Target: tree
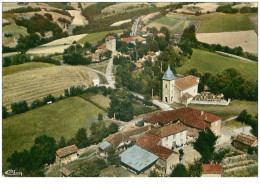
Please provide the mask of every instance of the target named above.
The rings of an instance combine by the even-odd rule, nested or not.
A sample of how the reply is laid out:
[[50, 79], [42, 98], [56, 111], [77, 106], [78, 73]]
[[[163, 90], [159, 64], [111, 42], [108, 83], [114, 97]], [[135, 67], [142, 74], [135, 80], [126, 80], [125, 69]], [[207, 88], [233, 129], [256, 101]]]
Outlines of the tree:
[[185, 166], [184, 165], [179, 163], [179, 164], [176, 165], [173, 171], [170, 176], [173, 177], [188, 177], [189, 175], [189, 174]]
[[41, 168], [44, 164], [52, 164], [55, 160], [57, 147], [55, 139], [46, 135], [41, 135], [43, 136], [36, 137], [34, 144], [31, 148], [30, 151], [31, 161], [31, 165], [32, 169], [36, 170]]
[[7, 116], [8, 118], [8, 114], [9, 115], [5, 106], [2, 106], [2, 117], [4, 120]]
[[18, 114], [23, 113], [29, 110], [29, 108], [26, 101], [20, 101], [22, 102], [14, 103], [12, 104], [11, 107], [13, 113]]
[[129, 121], [133, 119], [133, 112], [132, 99], [131, 95], [123, 91], [120, 91], [110, 96], [111, 102], [110, 101], [110, 106], [108, 110], [108, 115], [111, 119], [115, 114], [116, 119], [118, 119], [124, 121]]
[[33, 101], [31, 105], [31, 109], [32, 109], [42, 106], [42, 102], [39, 100], [37, 99]]
[[202, 157], [202, 161], [205, 163], [209, 163], [212, 159], [213, 158], [214, 146], [216, 142], [217, 138], [217, 136], [210, 130], [212, 129], [207, 128], [206, 131], [203, 131], [199, 132], [199, 136], [195, 143], [194, 144], [194, 149], [195, 149], [200, 153]]
[[56, 99], [53, 95], [49, 95], [43, 98], [43, 104], [47, 104], [47, 102], [51, 102], [49, 101], [54, 102], [56, 101]]
[[156, 173], [156, 169], [154, 169], [150, 171], [149, 177], [160, 177], [160, 175], [157, 171]]
[[192, 177], [200, 177], [202, 174], [202, 164], [200, 160], [196, 160], [193, 164], [189, 165], [189, 176]]
[[103, 120], [103, 115], [100, 113], [98, 113], [98, 119], [99, 121]]
[[116, 155], [115, 148], [111, 147], [110, 147], [108, 151], [108, 159], [107, 157], [108, 162], [112, 165], [116, 165], [114, 166], [119, 167], [121, 160], [119, 155], [117, 153]]
[[184, 153], [183, 149], [180, 149], [179, 152], [179, 161], [181, 161], [184, 154]]
[[86, 129], [85, 128], [82, 128], [78, 129], [78, 130], [75, 137], [76, 141], [76, 144], [78, 148], [83, 148], [88, 146], [89, 145], [87, 136], [86, 131]]
[[165, 39], [168, 43], [170, 38], [170, 33], [169, 29], [165, 27], [161, 27], [160, 32], [164, 34], [165, 35]]
[[64, 137], [65, 136], [62, 136], [59, 141], [57, 147], [58, 148], [63, 148], [67, 146], [66, 141]]

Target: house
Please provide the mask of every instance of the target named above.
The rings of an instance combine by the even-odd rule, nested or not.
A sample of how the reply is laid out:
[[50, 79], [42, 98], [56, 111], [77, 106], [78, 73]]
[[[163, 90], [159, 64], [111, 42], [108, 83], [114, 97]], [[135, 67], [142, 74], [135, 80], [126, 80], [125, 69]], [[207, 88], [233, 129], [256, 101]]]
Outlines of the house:
[[189, 127], [188, 132], [187, 131], [188, 136], [193, 136], [197, 137], [198, 135], [198, 131], [203, 130], [207, 130], [205, 129], [209, 128], [218, 136], [220, 135], [221, 121], [221, 117], [210, 113], [187, 107], [183, 108], [177, 109], [176, 110], [166, 111], [161, 112], [153, 113], [149, 115], [144, 118], [145, 125], [152, 124], [156, 124], [160, 123], [166, 125], [179, 120], [185, 125]]
[[99, 144], [99, 151], [102, 152], [107, 152], [111, 145], [108, 141], [104, 140]]
[[165, 34], [161, 33], [156, 34], [158, 35], [156, 36], [161, 37], [165, 38]]
[[62, 176], [64, 177], [68, 177], [72, 176], [72, 172], [68, 169], [64, 167], [61, 167], [59, 170]]
[[120, 39], [122, 40], [122, 41], [126, 43], [130, 43], [135, 44], [135, 41], [133, 37], [125, 37]]
[[222, 168], [220, 164], [216, 164], [210, 163], [212, 164], [202, 164], [202, 176], [200, 177], [221, 177], [222, 173]]
[[140, 37], [142, 36], [137, 36], [136, 38], [135, 36], [135, 41], [141, 42], [142, 44], [146, 44], [146, 38]]
[[257, 147], [258, 145], [258, 141], [256, 137], [248, 135], [240, 134], [238, 135], [234, 138], [233, 143], [234, 147], [238, 149], [243, 151], [248, 152], [249, 148], [252, 147]]
[[105, 43], [101, 44], [103, 45], [98, 46], [98, 50], [97, 48], [96, 53], [108, 51], [107, 50], [113, 51], [111, 52], [115, 52], [116, 50], [116, 38], [113, 36], [107, 36], [105, 39]]
[[71, 161], [75, 160], [78, 156], [78, 149], [76, 145], [72, 145], [62, 148], [58, 149], [56, 152], [56, 162], [58, 162], [62, 164], [66, 164]]
[[198, 95], [198, 90], [199, 78], [192, 75], [187, 76], [182, 78], [177, 78], [173, 73], [170, 68], [170, 65], [168, 65], [168, 68], [164, 75], [162, 79], [163, 80], [162, 85], [162, 91], [163, 97], [162, 95], [162, 100], [167, 103], [174, 103], [174, 102], [186, 105], [186, 106], [190, 103], [194, 96]]
[[149, 131], [153, 134], [161, 138], [160, 145], [169, 149], [174, 149], [182, 146], [186, 144], [187, 131], [189, 128], [181, 122], [180, 121], [176, 121], [178, 122], [159, 128], [155, 128]]
[[170, 149], [167, 148], [162, 145], [162, 138], [156, 135], [151, 132], [146, 132], [136, 143], [136, 145], [152, 153], [158, 157], [158, 160], [155, 165], [156, 169], [163, 173], [168, 175], [170, 174], [172, 170], [171, 169], [172, 166], [179, 163], [179, 154]]

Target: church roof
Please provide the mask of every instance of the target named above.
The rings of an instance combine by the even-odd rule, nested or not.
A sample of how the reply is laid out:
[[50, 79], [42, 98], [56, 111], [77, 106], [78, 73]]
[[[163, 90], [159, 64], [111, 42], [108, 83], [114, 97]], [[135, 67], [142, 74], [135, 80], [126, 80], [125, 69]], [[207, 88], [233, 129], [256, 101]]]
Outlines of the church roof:
[[182, 91], [191, 87], [199, 84], [199, 77], [196, 77], [192, 75], [191, 75], [184, 77], [176, 80], [175, 82], [175, 86], [180, 90]]
[[173, 73], [171, 69], [170, 70], [170, 65], [168, 65], [168, 68], [164, 75], [162, 79], [165, 80], [174, 80], [176, 78]]

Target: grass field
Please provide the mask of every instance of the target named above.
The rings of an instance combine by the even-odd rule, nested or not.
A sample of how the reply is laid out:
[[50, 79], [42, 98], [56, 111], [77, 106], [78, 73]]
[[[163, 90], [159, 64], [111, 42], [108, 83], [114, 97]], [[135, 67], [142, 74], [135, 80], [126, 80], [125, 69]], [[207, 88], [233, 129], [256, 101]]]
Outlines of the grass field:
[[18, 65], [13, 65], [8, 67], [4, 67], [2, 68], [2, 72], [3, 76], [12, 74], [25, 71], [31, 70], [35, 69], [44, 68], [55, 66], [54, 64], [45, 63], [39, 62], [30, 62], [26, 63]]
[[210, 14], [208, 18], [207, 15], [205, 15], [197, 18], [203, 20], [198, 32], [201, 33], [221, 32], [241, 31], [246, 30], [253, 30], [254, 26], [251, 20], [250, 19], [251, 14], [229, 14], [213, 13], [215, 14]]
[[109, 99], [110, 98], [99, 94], [95, 94], [97, 95], [93, 95], [90, 97], [92, 101], [93, 101], [106, 109], [109, 108], [111, 100]]
[[234, 116], [237, 116], [241, 111], [245, 109], [253, 116], [255, 116], [258, 112], [258, 102], [250, 101], [246, 101], [234, 100], [227, 106], [209, 105], [198, 105], [190, 104], [189, 107], [195, 108], [201, 110], [212, 113], [217, 115], [222, 116], [222, 120], [224, 120]]
[[183, 66], [176, 69], [177, 73], [183, 74], [190, 70], [192, 68], [197, 68], [200, 73], [204, 73], [209, 72], [215, 74], [221, 73], [224, 70], [228, 68], [235, 68], [247, 79], [256, 81], [258, 77], [257, 74], [257, 63], [241, 60], [237, 59], [206, 51], [197, 49], [193, 49], [193, 54], [191, 58], [186, 60], [182, 62]]
[[176, 18], [171, 16], [165, 15], [167, 16], [164, 16], [156, 20], [156, 22], [164, 24], [171, 26], [172, 26], [179, 22], [179, 21], [181, 21]]
[[96, 120], [98, 113], [103, 113], [103, 111], [87, 101], [86, 101], [79, 97], [73, 97], [55, 103], [50, 105], [46, 105], [42, 107], [29, 111], [25, 113], [16, 115], [3, 120], [3, 162], [16, 150], [20, 151], [24, 149], [29, 149], [33, 144], [35, 137], [45, 134], [49, 136], [53, 137], [58, 141], [62, 135], [67, 140], [74, 136], [77, 130], [82, 127], [89, 127], [92, 121]]
[[101, 40], [109, 33], [119, 33], [124, 31], [126, 29], [120, 29], [118, 30], [106, 31], [94, 33], [89, 34], [85, 36], [78, 41], [78, 43], [83, 44], [86, 42], [92, 43], [90, 44], [96, 43]]

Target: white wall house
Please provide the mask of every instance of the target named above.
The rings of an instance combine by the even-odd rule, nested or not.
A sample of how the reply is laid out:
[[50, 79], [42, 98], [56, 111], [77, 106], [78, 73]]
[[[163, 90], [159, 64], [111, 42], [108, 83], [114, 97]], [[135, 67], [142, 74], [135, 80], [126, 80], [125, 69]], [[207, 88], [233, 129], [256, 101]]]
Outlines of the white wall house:
[[170, 135], [166, 137], [162, 138], [161, 142], [161, 146], [163, 146], [169, 149], [173, 149], [179, 147], [180, 147], [186, 144], [187, 132], [187, 130], [184, 130], [182, 131], [172, 135]]

